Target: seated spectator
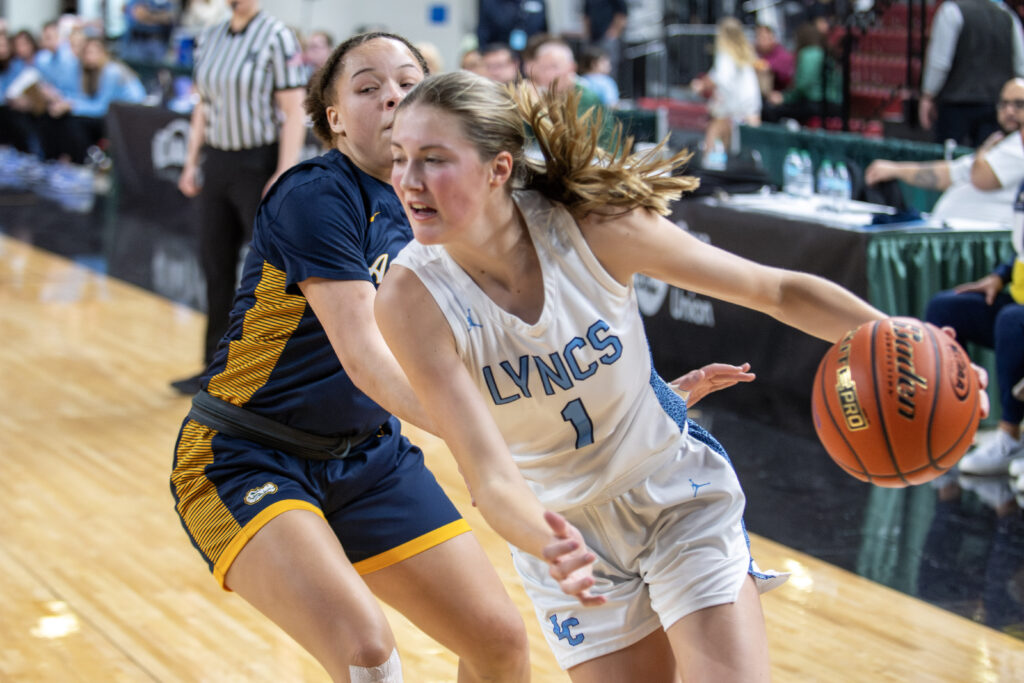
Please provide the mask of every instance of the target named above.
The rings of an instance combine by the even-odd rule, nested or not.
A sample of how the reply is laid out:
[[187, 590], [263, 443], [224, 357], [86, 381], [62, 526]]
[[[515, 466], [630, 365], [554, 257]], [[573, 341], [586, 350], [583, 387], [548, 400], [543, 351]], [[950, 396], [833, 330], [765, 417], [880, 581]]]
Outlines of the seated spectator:
[[227, 20], [231, 13], [227, 2], [223, 0], [189, 0], [180, 22], [182, 27], [190, 30], [193, 34], [197, 34], [204, 29]]
[[332, 36], [326, 30], [315, 30], [308, 35], [303, 45], [303, 61], [310, 75], [310, 76], [326, 62], [334, 46], [334, 41]]
[[705, 76], [694, 80], [691, 87], [709, 97], [709, 108], [710, 120], [705, 133], [705, 150], [711, 150], [717, 141], [721, 141], [727, 150], [731, 146], [733, 126], [741, 123], [756, 125], [760, 123], [762, 100], [757, 75], [753, 65], [756, 60], [756, 53], [746, 37], [739, 21], [731, 16], [719, 21], [716, 32], [714, 61], [711, 71]]
[[900, 180], [912, 186], [943, 191], [931, 214], [938, 220], [962, 218], [998, 221], [1010, 226], [1013, 218], [1013, 207], [1017, 185], [1024, 180], [1024, 139], [1017, 133], [1024, 118], [1024, 79], [1014, 78], [1003, 85], [997, 107], [997, 119], [1002, 130], [989, 137], [975, 152], [952, 161], [904, 162], [877, 160], [871, 163], [865, 171], [865, 182], [870, 185], [892, 180]]
[[137, 75], [123, 63], [111, 58], [103, 40], [98, 38], [88, 38], [83, 49], [81, 94], [56, 100], [49, 105], [49, 115], [58, 123], [54, 128], [58, 149], [57, 156], [66, 157], [78, 164], [85, 160], [87, 149], [104, 137], [104, 118], [112, 102], [140, 103], [144, 100], [146, 93]]
[[618, 86], [612, 74], [612, 64], [605, 49], [597, 45], [589, 45], [583, 49], [580, 61], [580, 81], [597, 94], [605, 106], [611, 108], [617, 107], [620, 95]]
[[6, 33], [0, 32], [0, 145], [11, 146], [24, 150], [26, 145], [19, 135], [15, 121], [15, 115], [7, 105], [5, 93], [14, 77], [13, 64], [13, 53], [10, 40]]
[[794, 75], [795, 63], [794, 56], [779, 41], [774, 28], [760, 23], [755, 30], [755, 41], [754, 46], [759, 60], [754, 64], [759, 74], [764, 74], [764, 79], [762, 83], [762, 93], [767, 96], [774, 91], [782, 92], [789, 88]]
[[[986, 277], [936, 294], [928, 304], [924, 319], [932, 324], [954, 328], [958, 340], [994, 349], [996, 356], [996, 376], [1001, 412], [995, 435], [964, 456], [958, 465], [961, 472], [976, 475], [1024, 475], [1024, 446], [1021, 442], [1021, 422], [1024, 417], [1024, 403], [1013, 394], [1014, 386], [1024, 374], [1024, 225], [1024, 163], [1018, 158], [1016, 164], [993, 163], [1001, 156], [997, 152], [1002, 146], [1015, 141], [1018, 147], [1024, 144], [1024, 129], [1010, 134], [988, 151], [978, 150], [972, 163], [971, 184], [992, 174], [1002, 186], [1014, 188], [1015, 198], [1010, 200], [1015, 212], [1013, 223], [1013, 245], [1017, 255], [1010, 262], [999, 265]], [[1018, 128], [1024, 128], [1024, 99], [1008, 98], [1014, 94], [1024, 95], [1018, 88], [1024, 86], [1022, 79], [1014, 79], [1003, 87], [1000, 104], [1010, 100]], [[1002, 120], [1004, 106], [999, 108]], [[1012, 466], [1013, 461], [1023, 461]]]
[[7, 69], [7, 84], [4, 91], [5, 103], [7, 107], [6, 122], [12, 129], [11, 134], [16, 141], [15, 145], [21, 151], [42, 157], [44, 153], [42, 140], [38, 130], [38, 119], [45, 113], [47, 101], [47, 92], [42, 75], [36, 67], [35, 63], [38, 46], [35, 37], [26, 30], [20, 30], [10, 40], [12, 56]]
[[478, 49], [467, 49], [462, 55], [460, 59], [460, 69], [484, 76], [487, 76], [481, 55]]
[[414, 45], [420, 52], [426, 61], [430, 74], [437, 74], [445, 71], [443, 59], [439, 50], [435, 44], [428, 42], [419, 42]]
[[[81, 78], [81, 67], [79, 58], [74, 52], [70, 42], [66, 36], [61, 36], [60, 23], [56, 20], [45, 23], [40, 36], [40, 48], [36, 55], [35, 62], [45, 81], [62, 97], [69, 97], [78, 94]], [[67, 31], [72, 27], [66, 22]]]
[[1013, 388], [1024, 373], [1024, 255], [1021, 235], [1024, 231], [1024, 182], [1017, 189], [1014, 248], [1017, 256], [1009, 262], [999, 265], [993, 272], [981, 279], [938, 294], [928, 303], [925, 320], [935, 325], [954, 327], [958, 341], [975, 343], [995, 350], [996, 380], [1001, 411], [997, 428], [990, 438], [966, 454], [957, 465], [963, 474], [986, 476], [1014, 476], [1014, 487], [1024, 494], [1024, 445], [1021, 441], [1021, 422], [1024, 417], [1024, 402], [1014, 395]]
[[766, 121], [777, 121], [783, 118], [792, 118], [803, 124], [813, 117], [838, 115], [842, 101], [842, 75], [835, 60], [826, 48], [825, 38], [813, 22], [800, 25], [796, 32], [796, 64], [793, 81], [789, 89], [782, 91], [773, 91], [769, 96], [761, 117]]
[[601, 121], [601, 144], [607, 146], [613, 142], [614, 120], [612, 115], [605, 109], [598, 95], [579, 81], [577, 74], [577, 64], [571, 48], [566, 41], [559, 37], [548, 34], [539, 34], [531, 37], [523, 54], [524, 71], [529, 82], [539, 91], [550, 89], [563, 92], [575, 89], [579, 97], [578, 112], [581, 114], [593, 108], [595, 116], [599, 116]]
[[150, 64], [163, 62], [168, 50], [170, 36], [176, 21], [174, 0], [127, 0], [124, 6], [127, 27], [124, 36], [122, 55], [127, 60]]
[[521, 77], [519, 56], [505, 43], [491, 43], [483, 47], [480, 52], [483, 68], [483, 75], [497, 82], [504, 83], [513, 83]]
[[16, 76], [25, 69], [35, 67], [36, 54], [38, 53], [38, 43], [35, 37], [32, 33], [26, 30], [20, 30], [10, 38], [10, 42], [12, 53], [12, 59], [11, 68]]

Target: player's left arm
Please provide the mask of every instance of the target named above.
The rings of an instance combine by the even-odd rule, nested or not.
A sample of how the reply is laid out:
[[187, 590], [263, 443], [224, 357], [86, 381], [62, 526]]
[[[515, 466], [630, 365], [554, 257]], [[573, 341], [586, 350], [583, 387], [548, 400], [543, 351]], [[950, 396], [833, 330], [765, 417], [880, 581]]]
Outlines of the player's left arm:
[[665, 218], [647, 210], [637, 209], [624, 215], [608, 216], [592, 214], [579, 222], [589, 245], [608, 272], [620, 282], [627, 283], [638, 272], [680, 288], [760, 311], [811, 335], [832, 342], [866, 321], [886, 317], [884, 313], [842, 287], [819, 276], [762, 265], [700, 241]]

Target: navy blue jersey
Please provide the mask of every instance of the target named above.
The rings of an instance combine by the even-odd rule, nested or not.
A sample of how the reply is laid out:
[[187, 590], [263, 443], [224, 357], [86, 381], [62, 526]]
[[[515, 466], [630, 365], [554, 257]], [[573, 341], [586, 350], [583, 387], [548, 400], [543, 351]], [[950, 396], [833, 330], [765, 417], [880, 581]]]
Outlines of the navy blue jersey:
[[297, 284], [312, 277], [340, 280], [365, 280], [377, 287], [392, 259], [413, 236], [401, 204], [391, 186], [362, 172], [336, 149], [321, 156], [301, 163], [286, 172], [262, 201], [255, 221], [251, 248], [246, 260], [227, 331], [207, 372], [209, 393], [294, 427], [322, 435], [345, 435], [373, 430], [388, 419], [389, 414], [355, 386], [340, 363], [322, 327]]

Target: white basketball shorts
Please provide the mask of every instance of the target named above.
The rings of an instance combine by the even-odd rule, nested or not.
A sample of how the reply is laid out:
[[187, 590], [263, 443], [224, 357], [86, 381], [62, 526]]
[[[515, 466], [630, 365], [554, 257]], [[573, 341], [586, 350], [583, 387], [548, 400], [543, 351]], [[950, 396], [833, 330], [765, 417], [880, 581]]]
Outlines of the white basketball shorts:
[[598, 556], [593, 569], [596, 582], [590, 592], [607, 597], [607, 603], [597, 607], [584, 607], [573, 597], [563, 594], [545, 562], [513, 547], [513, 560], [550, 646], [563, 670], [632, 645], [659, 628], [666, 629], [684, 616], [707, 607], [734, 602], [748, 573], [754, 576], [762, 593], [784, 582], [787, 575], [760, 571], [752, 561], [742, 516], [746, 500], [728, 457], [687, 433], [675, 458], [629, 491], [606, 502], [566, 510], [561, 513], [580, 530], [589, 548]]

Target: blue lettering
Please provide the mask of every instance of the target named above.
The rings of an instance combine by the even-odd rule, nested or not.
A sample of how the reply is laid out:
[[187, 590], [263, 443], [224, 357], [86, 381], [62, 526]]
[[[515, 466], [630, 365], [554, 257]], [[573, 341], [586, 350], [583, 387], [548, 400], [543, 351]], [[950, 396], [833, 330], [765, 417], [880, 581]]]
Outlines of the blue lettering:
[[492, 399], [496, 405], [500, 405], [514, 401], [520, 398], [519, 393], [509, 397], [502, 397], [496, 385], [490, 365], [483, 368], [484, 378], [491, 395]]
[[502, 361], [499, 366], [512, 378], [515, 383], [521, 390], [524, 397], [530, 398], [531, 394], [528, 387], [529, 373], [529, 356], [521, 356], [519, 359], [519, 373], [517, 374], [512, 368], [511, 364], [507, 361]]
[[579, 381], [584, 380], [595, 373], [597, 369], [597, 363], [590, 363], [587, 367], [586, 372], [581, 370], [576, 359], [573, 355], [573, 350], [585, 347], [585, 343], [583, 339], [576, 337], [567, 344], [563, 350], [563, 354], [571, 372], [574, 378]]
[[610, 328], [604, 321], [599, 320], [590, 326], [587, 333], [587, 338], [594, 349], [600, 351], [605, 349], [611, 346], [613, 350], [610, 354], [602, 356], [599, 360], [604, 364], [609, 365], [620, 359], [622, 352], [622, 346], [620, 341], [617, 336], [611, 335], [602, 339], [598, 337], [598, 332], [607, 332]]
[[550, 380], [554, 380], [556, 384], [564, 390], [567, 390], [572, 387], [572, 381], [567, 372], [564, 364], [558, 353], [552, 353], [548, 355], [556, 368], [548, 367], [540, 357], [534, 356], [535, 361], [546, 395], [553, 395], [554, 393]]

